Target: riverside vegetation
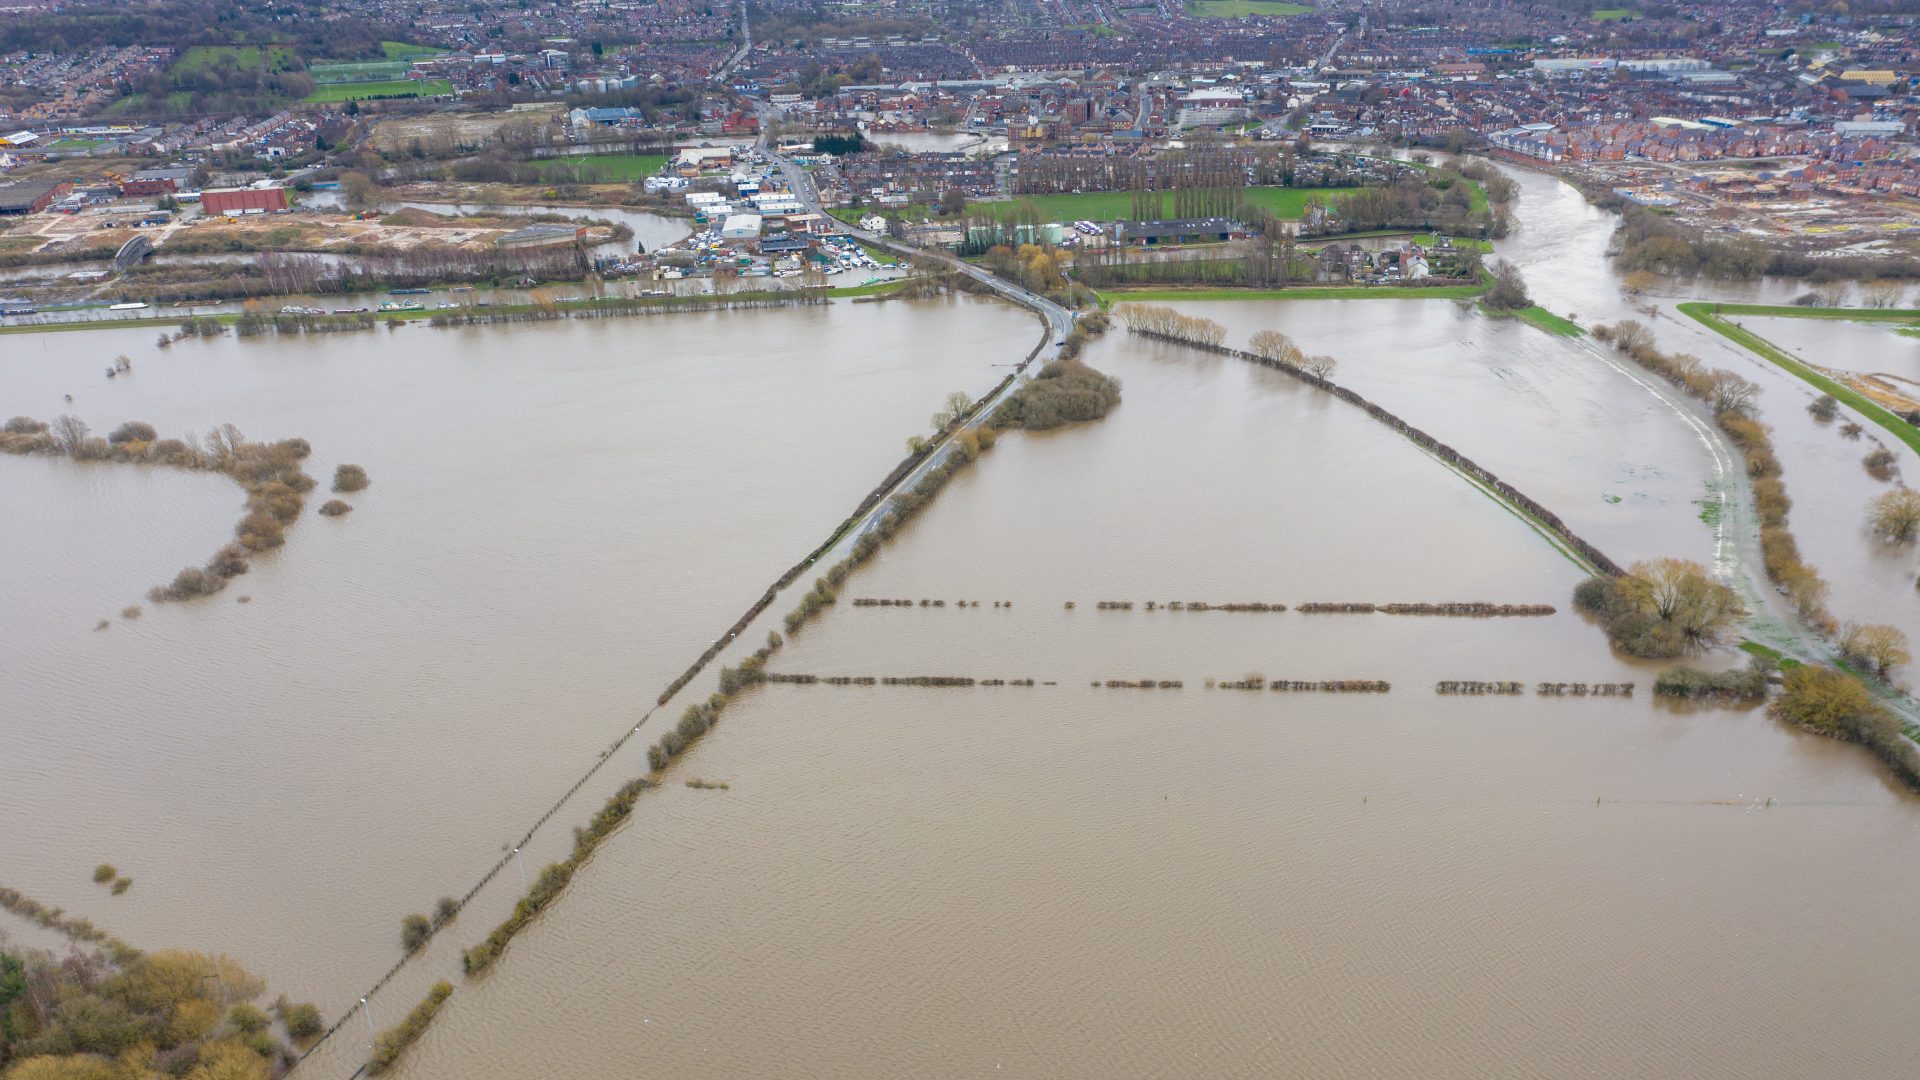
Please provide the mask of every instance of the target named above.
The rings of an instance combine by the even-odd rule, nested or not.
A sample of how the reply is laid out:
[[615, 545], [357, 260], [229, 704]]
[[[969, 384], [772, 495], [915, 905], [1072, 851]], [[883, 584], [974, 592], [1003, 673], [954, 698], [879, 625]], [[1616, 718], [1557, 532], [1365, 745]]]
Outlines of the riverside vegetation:
[[[1825, 606], [1830, 589], [1815, 569], [1804, 562], [1788, 526], [1789, 500], [1768, 428], [1750, 415], [1759, 387], [1733, 372], [1706, 367], [1696, 356], [1662, 353], [1653, 347], [1651, 332], [1633, 319], [1595, 328], [1595, 336], [1708, 405], [1720, 430], [1743, 452], [1759, 518], [1765, 572], [1794, 605], [1802, 620], [1825, 637], [1836, 639], [1843, 658], [1880, 677], [1909, 660], [1905, 635], [1895, 627], [1848, 624], [1843, 628]], [[1728, 589], [1708, 579], [1703, 568], [1677, 560], [1659, 560], [1653, 564], [1636, 564], [1634, 574], [1593, 577], [1576, 588], [1575, 604], [1607, 621], [1610, 639], [1624, 652], [1647, 657], [1672, 656], [1711, 644], [1722, 631], [1746, 615]], [[1783, 692], [1772, 705], [1774, 715], [1799, 727], [1862, 744], [1881, 758], [1903, 782], [1920, 791], [1920, 754], [1902, 733], [1899, 722], [1854, 675], [1816, 665], [1799, 665], [1786, 672]], [[1682, 675], [1673, 680], [1675, 695], [1697, 681]], [[1816, 418], [1825, 409], [1817, 399], [1813, 408]], [[1737, 696], [1711, 691], [1703, 696]]]
[[[10, 889], [0, 889], [0, 901], [9, 909], [69, 935], [77, 946], [65, 954], [0, 946], [0, 1071], [9, 1080], [266, 1080], [283, 1076], [294, 1060], [293, 1050], [271, 1030], [272, 1017], [252, 1002], [263, 994], [265, 985], [229, 957], [182, 950], [141, 952], [79, 920], [66, 917]], [[283, 996], [272, 1008], [293, 1038], [310, 1039], [319, 1029], [319, 1012], [313, 1005], [289, 1003]]]
[[147, 595], [155, 602], [181, 601], [211, 595], [224, 589], [231, 579], [247, 572], [251, 556], [283, 545], [285, 528], [300, 514], [305, 496], [316, 484], [300, 467], [312, 450], [305, 439], [293, 438], [270, 443], [250, 441], [231, 423], [215, 427], [203, 439], [191, 433], [181, 438], [161, 438], [152, 425], [137, 421], [125, 422], [104, 438], [93, 435], [88, 425], [76, 416], [62, 415], [50, 424], [26, 417], [14, 417], [0, 427], [0, 452], [70, 457], [74, 460], [153, 464], [225, 474], [246, 489], [248, 511], [235, 526], [236, 541], [221, 548], [204, 566], [183, 568], [169, 585], [154, 587]]

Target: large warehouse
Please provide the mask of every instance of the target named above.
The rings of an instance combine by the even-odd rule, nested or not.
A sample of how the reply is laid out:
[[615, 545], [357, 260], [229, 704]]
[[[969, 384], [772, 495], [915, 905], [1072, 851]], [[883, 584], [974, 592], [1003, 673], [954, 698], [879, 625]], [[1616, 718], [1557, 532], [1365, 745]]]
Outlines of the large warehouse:
[[202, 192], [201, 201], [203, 212], [209, 215], [249, 212], [266, 212], [286, 210], [289, 206], [285, 187], [209, 189]]

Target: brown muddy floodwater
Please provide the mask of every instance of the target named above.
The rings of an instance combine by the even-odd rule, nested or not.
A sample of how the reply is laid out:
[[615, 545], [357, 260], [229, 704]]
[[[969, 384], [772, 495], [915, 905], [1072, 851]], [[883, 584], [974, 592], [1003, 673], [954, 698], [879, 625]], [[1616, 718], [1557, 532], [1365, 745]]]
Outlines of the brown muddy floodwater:
[[[140, 418], [169, 435], [231, 421], [253, 438], [307, 437], [322, 500], [335, 463], [361, 463], [374, 481], [341, 520], [303, 514], [284, 546], [212, 601], [155, 607], [143, 593], [224, 544], [243, 509], [240, 489], [224, 478], [120, 465], [0, 458], [6, 565], [0, 587], [0, 881], [89, 918], [137, 945], [222, 949], [332, 1018], [399, 957], [398, 919], [467, 889], [759, 592], [844, 518], [952, 390], [984, 391], [1039, 339], [1037, 320], [1006, 306], [969, 299], [505, 326], [184, 343], [159, 351], [148, 332], [94, 331], [0, 338], [0, 412], [48, 418], [70, 410], [101, 431]], [[131, 893], [111, 899], [87, 880], [101, 860], [136, 878]], [[565, 820], [527, 858], [548, 861], [568, 846]], [[119, 351], [133, 355], [133, 374], [107, 381], [102, 367]], [[145, 616], [123, 623], [119, 611], [141, 602]]]
[[[1494, 620], [1093, 610], [1097, 600], [1484, 600], [1559, 604], [1582, 575], [1515, 518], [1359, 412], [1267, 370], [1116, 334], [1090, 360], [1126, 380], [1127, 400], [1102, 423], [1045, 435], [1009, 435], [846, 587], [843, 596], [980, 599], [980, 609], [835, 608], [777, 657], [776, 670], [859, 675], [948, 674], [1057, 681], [1057, 686], [926, 689], [767, 685], [739, 702], [486, 978], [459, 991], [398, 1074], [425, 1077], [744, 1076], [1873, 1076], [1899, 1071], [1920, 1045], [1904, 1016], [1914, 983], [1904, 939], [1920, 846], [1915, 809], [1858, 750], [1788, 732], [1754, 711], [1675, 712], [1649, 700], [1652, 670], [1613, 658], [1600, 631], [1576, 615]], [[1639, 682], [1632, 700], [1436, 697], [1432, 683], [1445, 678]], [[1377, 697], [1205, 689], [1252, 673], [1287, 679], [1390, 679], [1394, 691]], [[1182, 678], [1183, 690], [1090, 689], [1089, 679]], [[727, 781], [728, 791], [689, 790], [687, 777]]]
[[[1878, 1077], [1905, 1073], [1916, 1054], [1911, 899], [1920, 887], [1920, 808], [1861, 750], [1785, 730], [1757, 710], [1674, 710], [1651, 699], [1655, 666], [1622, 662], [1568, 600], [1582, 573], [1517, 517], [1351, 406], [1254, 365], [1113, 333], [1088, 358], [1125, 381], [1127, 398], [1105, 421], [1047, 434], [1009, 433], [847, 584], [838, 603], [775, 657], [776, 672], [1029, 679], [1050, 685], [935, 689], [767, 685], [743, 695], [482, 979], [461, 980], [457, 953], [490, 931], [521, 891], [513, 863], [372, 1002], [377, 1025], [392, 1025], [438, 977], [459, 988], [394, 1073], [415, 1080], [521, 1077], [943, 1076]], [[100, 428], [138, 417], [169, 431], [232, 420], [253, 436], [311, 438], [314, 475], [355, 460], [374, 477], [344, 522], [307, 518], [221, 600], [92, 627], [227, 536], [240, 499], [223, 479], [0, 460], [9, 559], [0, 643], [0, 878], [143, 943], [224, 948], [334, 1018], [398, 956], [398, 918], [467, 887], [763, 588], [838, 523], [950, 389], [984, 390], [1036, 340], [1031, 316], [972, 300], [257, 342], [192, 343], [158, 354], [147, 331], [0, 338], [0, 409], [45, 416], [72, 408]], [[1619, 561], [1674, 554], [1728, 566], [1729, 540], [1700, 516], [1726, 466], [1697, 413], [1662, 400], [1597, 349], [1441, 301], [1182, 305], [1230, 326], [1230, 345], [1271, 327], [1341, 360], [1339, 378], [1518, 485]], [[1661, 341], [1759, 379], [1796, 500], [1795, 525], [1870, 491], [1842, 473], [1793, 381], [1672, 312], [1676, 299], [1786, 300], [1791, 282], [1622, 295], [1603, 256], [1612, 220], [1551, 179], [1521, 173], [1523, 229], [1502, 245], [1550, 309], [1591, 322], [1640, 317]], [[1557, 615], [1507, 619], [1145, 611], [1145, 600], [1549, 603]], [[534, 874], [620, 782], [642, 773], [653, 728], [714, 685], [710, 670], [557, 812], [525, 857]], [[296, 1074], [345, 1079], [366, 1059], [366, 1026], [357, 1016]], [[1209, 690], [1256, 674], [1270, 680], [1390, 680], [1390, 694]], [[1835, 536], [1818, 561], [1841, 597], [1885, 590]], [[1537, 681], [1637, 682], [1632, 698], [1537, 698]], [[1524, 681], [1521, 697], [1439, 697], [1434, 682]], [[103, 858], [139, 882], [108, 901], [85, 878]], [[943, 609], [854, 607], [859, 596], [947, 599]], [[1182, 679], [1182, 690], [1104, 689], [1090, 680]], [[136, 355], [130, 380], [97, 374], [118, 351]], [[806, 580], [745, 635], [756, 644]]]

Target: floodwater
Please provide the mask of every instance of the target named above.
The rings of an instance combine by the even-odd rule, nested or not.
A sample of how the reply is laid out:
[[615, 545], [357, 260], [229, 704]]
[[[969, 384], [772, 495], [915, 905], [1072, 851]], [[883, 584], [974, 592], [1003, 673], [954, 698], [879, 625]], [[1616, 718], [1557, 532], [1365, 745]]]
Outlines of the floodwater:
[[1920, 395], [1920, 339], [1899, 333], [1897, 324], [1762, 316], [1739, 316], [1726, 319], [1752, 331], [1800, 359], [1819, 366], [1859, 374], [1892, 376], [1910, 385], [1906, 389], [1911, 394]]
[[[1505, 511], [1355, 409], [1250, 364], [1115, 336], [1089, 358], [1127, 381], [1127, 401], [1096, 426], [1003, 440], [846, 587], [843, 596], [945, 597], [947, 609], [836, 607], [778, 655], [777, 671], [1032, 678], [1058, 686], [935, 689], [766, 686], [742, 699], [486, 978], [463, 986], [397, 1072], [408, 1078], [613, 1075], [1202, 1076], [1876, 1075], [1898, 1070], [1920, 1043], [1901, 1018], [1911, 979], [1897, 940], [1920, 875], [1915, 810], [1856, 749], [1791, 733], [1754, 711], [1674, 711], [1648, 699], [1652, 669], [1612, 657], [1599, 630], [1565, 607], [1580, 573]], [[1554, 602], [1551, 618], [1483, 620], [1094, 609], [1097, 600], [1394, 600]], [[1432, 685], [1445, 678], [1639, 682], [1633, 699], [1441, 698]], [[1270, 679], [1390, 679], [1386, 696], [1206, 689], [1256, 673]], [[1183, 679], [1179, 691], [1091, 688], [1106, 678]], [[691, 776], [727, 782], [725, 791], [687, 789]]]
[[[302, 515], [285, 544], [213, 601], [154, 607], [143, 593], [224, 544], [244, 509], [241, 491], [223, 477], [33, 459], [0, 459], [6, 553], [0, 720], [0, 881], [92, 919], [133, 943], [225, 949], [289, 994], [335, 1016], [399, 956], [398, 919], [468, 889], [718, 633], [848, 513], [952, 390], [980, 394], [1004, 374], [989, 362], [1026, 353], [1039, 337], [1032, 316], [1001, 304], [963, 299], [487, 327], [180, 343], [162, 352], [145, 331], [8, 336], [0, 347], [0, 409], [45, 418], [70, 410], [102, 432], [133, 418], [173, 435], [231, 421], [253, 438], [309, 438], [318, 505], [336, 463], [361, 463], [374, 480], [343, 519]], [[129, 894], [110, 899], [87, 880], [102, 860], [136, 879]], [[526, 856], [546, 862], [566, 849], [574, 808]], [[107, 381], [102, 366], [119, 351], [133, 356], [133, 373]], [[483, 904], [467, 915], [474, 928], [499, 916]]]
[[[461, 980], [457, 953], [496, 925], [520, 890], [514, 861], [371, 1004], [376, 1026], [393, 1024], [440, 977], [459, 989], [394, 1073], [410, 1078], [672, 1076], [1891, 1076], [1918, 1054], [1907, 938], [1920, 870], [1920, 808], [1860, 749], [1792, 732], [1755, 710], [1675, 709], [1650, 699], [1657, 666], [1623, 661], [1567, 600], [1582, 573], [1515, 516], [1359, 411], [1272, 371], [1114, 331], [1088, 357], [1126, 382], [1126, 399], [1105, 421], [1045, 434], [1009, 433], [846, 585], [841, 595], [947, 599], [944, 609], [836, 606], [777, 654], [776, 671], [1027, 679], [1055, 685], [933, 689], [767, 685], [742, 697], [482, 979]], [[223, 598], [92, 627], [225, 538], [240, 499], [221, 479], [0, 460], [0, 477], [27, 476], [25, 507], [85, 491], [86, 508], [7, 519], [35, 579], [6, 586], [30, 614], [1, 630], [0, 820], [18, 821], [0, 877], [142, 943], [224, 948], [333, 1019], [398, 957], [398, 918], [467, 888], [771, 579], [828, 533], [952, 388], [980, 392], [1034, 343], [1031, 317], [976, 300], [181, 345], [161, 355], [143, 330], [7, 338], [0, 371], [8, 412], [81, 416], [312, 439], [315, 473], [356, 460], [375, 478], [344, 521], [305, 520]], [[1717, 556], [1721, 540], [1699, 516], [1716, 464], [1695, 423], [1593, 347], [1436, 300], [1182, 305], [1230, 326], [1230, 344], [1272, 327], [1340, 360], [1339, 378], [1515, 483], [1616, 559]], [[1522, 173], [1524, 229], [1502, 245], [1546, 305], [1583, 322], [1646, 319], [1662, 341], [1763, 380], [1804, 544], [1849, 600], [1878, 587], [1807, 508], [1860, 493], [1808, 449], [1840, 442], [1804, 415], [1804, 395], [1671, 310], [1689, 282], [1624, 297], [1603, 258], [1610, 221], [1551, 180]], [[1145, 611], [1145, 600], [1548, 602], [1557, 615], [1509, 619]], [[534, 874], [619, 783], [642, 772], [651, 724], [557, 811], [525, 856]], [[1386, 679], [1382, 696], [1209, 689], [1254, 674], [1270, 679]], [[357, 1016], [298, 1075], [344, 1079], [365, 1060], [365, 1023]], [[1538, 698], [1537, 681], [1637, 682], [1632, 698]], [[1520, 697], [1436, 696], [1444, 679], [1523, 681]], [[86, 880], [101, 859], [136, 877], [133, 892], [109, 900]], [[1181, 690], [1106, 689], [1091, 680], [1182, 679]], [[118, 351], [135, 353], [133, 376], [108, 383], [98, 369]], [[744, 636], [757, 642], [805, 581]], [[97, 570], [69, 594], [43, 578]], [[713, 686], [709, 672], [653, 724]]]

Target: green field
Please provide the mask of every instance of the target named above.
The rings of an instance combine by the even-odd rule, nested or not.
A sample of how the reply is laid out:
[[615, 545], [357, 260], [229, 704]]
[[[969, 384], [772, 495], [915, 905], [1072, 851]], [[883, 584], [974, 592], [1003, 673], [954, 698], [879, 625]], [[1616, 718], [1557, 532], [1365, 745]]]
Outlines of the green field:
[[1602, 22], [1616, 22], [1639, 18], [1641, 13], [1636, 10], [1624, 8], [1620, 9], [1602, 9], [1593, 11], [1590, 16], [1592, 20]]
[[[1003, 219], [1013, 215], [1023, 205], [1031, 203], [1037, 208], [1044, 220], [1057, 222], [1130, 220], [1133, 216], [1133, 193], [1124, 191], [1075, 194], [1024, 196], [1008, 202], [970, 204], [970, 209], [994, 208], [994, 212]], [[1311, 189], [1261, 187], [1246, 189], [1246, 201], [1251, 205], [1265, 209], [1282, 218], [1299, 218], [1309, 200], [1317, 196], [1324, 202], [1358, 189], [1348, 188]], [[1172, 192], [1159, 192], [1167, 211], [1171, 215], [1174, 201]]]
[[[104, 111], [110, 115], [117, 115], [140, 112], [154, 107], [145, 93], [136, 93], [115, 102]], [[165, 95], [163, 108], [170, 111], [185, 111], [190, 105], [194, 94], [190, 91], [174, 91]]]
[[1310, 6], [1278, 0], [1188, 0], [1186, 8], [1189, 15], [1206, 18], [1238, 18], [1250, 16], [1277, 17], [1288, 17], [1306, 13], [1315, 10]]
[[586, 172], [594, 174], [596, 182], [615, 182], [632, 183], [658, 173], [668, 159], [663, 155], [599, 154], [595, 155], [581, 155], [535, 161], [533, 165], [542, 175], [554, 179], [587, 182]]
[[189, 74], [223, 65], [228, 58], [236, 69], [243, 70], [267, 69], [273, 71], [285, 71], [291, 68], [295, 59], [293, 50], [283, 46], [247, 46], [191, 46], [177, 59], [172, 69], [175, 74]]
[[104, 145], [104, 140], [88, 138], [62, 138], [48, 144], [45, 149], [49, 151], [70, 151], [89, 150]]
[[382, 41], [381, 45], [383, 53], [388, 60], [408, 60], [426, 56], [439, 55], [447, 51], [440, 48], [393, 41]]
[[1914, 451], [1920, 454], [1920, 429], [1862, 394], [1808, 366], [1752, 331], [1724, 321], [1723, 316], [1765, 316], [1911, 323], [1920, 318], [1920, 311], [1910, 310], [1822, 308], [1783, 306], [1718, 304], [1703, 302], [1679, 303], [1678, 310], [1730, 340], [1778, 366], [1857, 411], [1867, 419], [1885, 429]]
[[428, 96], [451, 93], [452, 87], [450, 80], [438, 79], [419, 82], [408, 80], [331, 84], [316, 87], [315, 91], [303, 100], [310, 103], [342, 102], [373, 97]]

